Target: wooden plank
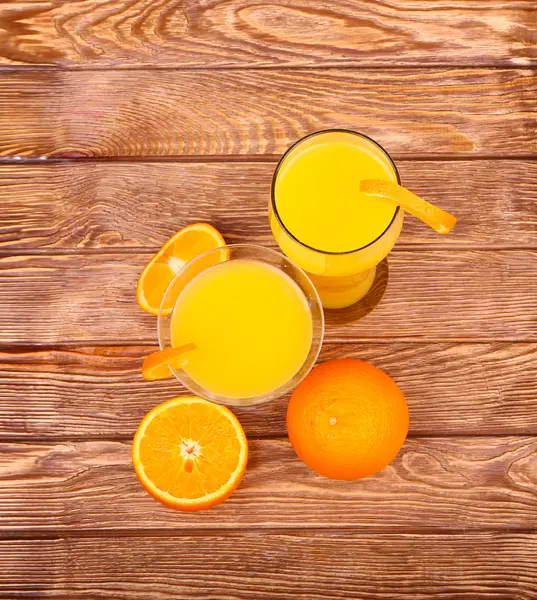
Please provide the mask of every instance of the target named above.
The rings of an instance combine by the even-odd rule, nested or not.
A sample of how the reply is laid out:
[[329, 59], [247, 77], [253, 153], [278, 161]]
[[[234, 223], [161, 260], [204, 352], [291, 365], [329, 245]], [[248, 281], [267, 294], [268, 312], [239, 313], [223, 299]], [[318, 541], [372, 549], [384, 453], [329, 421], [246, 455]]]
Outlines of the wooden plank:
[[151, 537], [147, 536], [77, 539], [29, 540], [0, 540], [0, 563], [6, 566], [0, 578], [0, 593], [23, 597], [94, 599], [110, 597], [146, 600], [178, 598], [228, 598], [238, 600], [257, 598], [305, 599], [314, 600], [364, 598], [373, 600], [431, 598], [457, 598], [463, 600], [489, 600], [493, 598], [516, 598], [528, 600], [537, 598], [537, 536], [532, 533], [468, 533], [457, 535], [435, 534], [366, 534], [359, 532], [245, 532], [238, 533], [185, 534], [178, 537]]
[[[326, 329], [325, 341], [377, 339], [412, 340], [537, 341], [537, 280], [534, 276], [537, 266], [537, 251], [523, 250], [482, 251], [462, 249], [444, 251], [438, 250], [397, 248], [390, 254], [388, 287], [380, 305], [364, 319], [349, 325], [329, 325]], [[135, 299], [135, 287], [140, 272], [150, 254], [62, 254], [64, 255], [10, 256], [0, 259], [0, 328], [2, 344], [32, 344], [81, 343], [121, 345], [156, 342], [156, 319], [140, 310]]]
[[[133, 248], [155, 250], [182, 226], [198, 220], [212, 222], [223, 232], [230, 243], [241, 242], [274, 245], [268, 223], [267, 206], [275, 163], [90, 163], [30, 165], [0, 165], [0, 250], [39, 249]], [[449, 236], [440, 236], [416, 219], [408, 217], [399, 244], [460, 245], [526, 247], [537, 247], [537, 212], [534, 207], [537, 194], [537, 162], [516, 160], [452, 161], [441, 160], [429, 161], [409, 160], [398, 163], [403, 184], [458, 216], [457, 226]]]
[[[537, 344], [513, 343], [471, 344], [441, 344], [370, 343], [366, 344], [324, 344], [321, 361], [334, 358], [353, 357], [372, 362], [392, 375], [405, 393], [411, 412], [411, 435], [444, 434], [537, 434], [535, 415], [537, 403]], [[142, 379], [140, 369], [142, 358], [157, 347], [93, 347], [68, 350], [47, 350], [0, 354], [0, 438], [68, 438], [132, 436], [144, 414], [157, 404], [170, 398], [188, 393], [175, 379], [149, 383]], [[248, 436], [286, 436], [285, 415], [288, 397], [252, 409], [236, 410]]]
[[461, 65], [501, 64], [506, 65], [530, 65], [536, 63], [537, 53], [532, 42], [535, 29], [535, 6], [532, 0], [473, 2], [469, 0], [456, 0], [446, 4], [436, 0], [427, 3], [405, 0], [395, 4], [337, 0], [328, 3], [317, 0], [307, 2], [278, 0], [269, 4], [243, 0], [207, 2], [173, 2], [169, 0], [156, 4], [143, 0], [128, 4], [115, 0], [104, 4], [94, 0], [81, 3], [43, 1], [37, 6], [29, 0], [17, 0], [4, 6], [0, 14], [3, 30], [0, 40], [0, 63], [106, 67], [131, 66], [178, 66], [183, 67], [311, 65], [322, 64], [367, 65], [416, 65], [446, 63]]
[[63, 157], [280, 155], [293, 141], [310, 132], [329, 127], [347, 127], [361, 131], [376, 139], [395, 155], [533, 155], [537, 152], [535, 98], [537, 91], [537, 72], [529, 70], [472, 69], [396, 69], [359, 71], [347, 69], [178, 71], [161, 70], [85, 71], [40, 71], [6, 72], [0, 75], [0, 155], [48, 156]]
[[231, 498], [223, 504], [208, 511], [186, 515], [160, 505], [145, 492], [134, 476], [128, 442], [94, 441], [48, 444], [0, 443], [0, 531], [10, 535], [54, 531], [57, 535], [104, 530], [173, 529], [271, 527], [373, 528], [377, 530], [428, 530], [437, 528], [515, 530], [537, 528], [537, 437], [463, 437], [459, 438], [409, 438], [396, 460], [380, 473], [360, 481], [348, 482], [331, 480], [315, 474], [298, 459], [287, 440], [250, 440], [249, 465], [244, 480]]

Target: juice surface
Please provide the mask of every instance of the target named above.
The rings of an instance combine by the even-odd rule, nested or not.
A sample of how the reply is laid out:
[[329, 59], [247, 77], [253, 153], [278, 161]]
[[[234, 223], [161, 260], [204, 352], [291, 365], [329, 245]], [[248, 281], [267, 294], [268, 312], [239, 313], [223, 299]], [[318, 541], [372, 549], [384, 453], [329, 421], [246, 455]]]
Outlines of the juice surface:
[[215, 394], [231, 398], [246, 398], [267, 393], [283, 385], [298, 372], [308, 355], [312, 340], [312, 317], [304, 294], [295, 282], [283, 272], [267, 264], [253, 260], [239, 259], [221, 263], [206, 270], [192, 279], [180, 294], [174, 307], [171, 326], [172, 345], [176, 347], [188, 343], [194, 343], [197, 349], [189, 352], [184, 370], [198, 385]]
[[397, 182], [396, 172], [386, 155], [371, 141], [349, 132], [324, 132], [306, 139], [291, 150], [280, 166], [274, 189], [276, 207], [281, 220], [290, 233], [304, 244], [322, 252], [348, 252], [356, 250], [372, 242], [384, 232], [394, 217], [396, 207], [388, 201], [359, 193], [361, 179], [384, 179]]

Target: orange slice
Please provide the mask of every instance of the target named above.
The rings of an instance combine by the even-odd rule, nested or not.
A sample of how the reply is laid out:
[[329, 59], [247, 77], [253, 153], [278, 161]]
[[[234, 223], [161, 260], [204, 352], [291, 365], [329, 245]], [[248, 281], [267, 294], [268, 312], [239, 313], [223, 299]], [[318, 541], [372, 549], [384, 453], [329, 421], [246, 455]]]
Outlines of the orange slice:
[[187, 359], [185, 355], [196, 348], [195, 344], [190, 343], [176, 348], [169, 348], [152, 353], [145, 358], [142, 365], [142, 375], [146, 380], [151, 381], [168, 378], [172, 377], [172, 369], [180, 368], [185, 364]]
[[404, 187], [390, 181], [370, 179], [372, 180], [362, 180], [360, 186], [360, 191], [369, 195], [381, 197], [390, 200], [399, 205], [406, 211], [423, 221], [439, 233], [444, 234], [449, 233], [456, 223], [456, 217], [421, 198]]
[[137, 287], [136, 296], [138, 303], [143, 310], [157, 317], [162, 299], [166, 290], [174, 277], [183, 267], [190, 260], [209, 250], [224, 246], [225, 242], [223, 237], [214, 227], [207, 223], [196, 223], [185, 227], [179, 231], [166, 242], [146, 266], [140, 276]]
[[242, 479], [247, 463], [248, 449], [246, 437], [240, 423], [228, 408], [193, 396], [172, 399], [157, 406], [144, 417], [135, 435], [132, 450], [132, 460], [137, 477], [147, 492], [160, 502], [172, 508], [187, 511], [195, 511], [205, 509], [222, 502], [231, 495]]

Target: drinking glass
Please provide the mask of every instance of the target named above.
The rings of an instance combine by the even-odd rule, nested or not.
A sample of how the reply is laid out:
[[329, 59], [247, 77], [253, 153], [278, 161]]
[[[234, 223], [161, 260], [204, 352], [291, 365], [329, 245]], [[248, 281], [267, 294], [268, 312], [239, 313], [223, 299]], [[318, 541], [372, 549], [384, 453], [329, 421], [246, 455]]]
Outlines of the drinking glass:
[[[246, 244], [234, 244], [211, 250], [189, 261], [172, 281], [166, 291], [162, 301], [158, 318], [158, 337], [161, 350], [172, 348], [173, 333], [172, 328], [174, 311], [181, 301], [181, 295], [186, 286], [198, 276], [224, 262], [241, 260], [254, 261], [268, 265], [287, 275], [298, 287], [304, 296], [311, 317], [312, 329], [311, 344], [305, 360], [299, 369], [288, 381], [276, 388], [255, 396], [235, 398], [214, 393], [194, 380], [187, 372], [188, 368], [169, 368], [174, 376], [194, 394], [211, 401], [233, 406], [248, 406], [268, 402], [284, 395], [295, 387], [309, 372], [317, 359], [322, 343], [324, 331], [324, 319], [322, 307], [317, 291], [306, 274], [288, 258], [273, 250], [259, 246]], [[230, 343], [230, 353], [234, 346]], [[249, 285], [246, 279], [244, 285]]]
[[[269, 213], [270, 225], [274, 236], [281, 250], [298, 265], [304, 269], [315, 285], [325, 308], [343, 308], [354, 304], [366, 296], [372, 286], [375, 279], [376, 267], [388, 254], [398, 239], [403, 224], [404, 212], [399, 206], [394, 206], [391, 216], [382, 232], [366, 243], [346, 251], [336, 252], [309, 245], [284, 222], [278, 208], [278, 191], [282, 171], [294, 168], [298, 165], [307, 151], [323, 146], [327, 159], [323, 175], [330, 178], [332, 166], [337, 172], [338, 164], [330, 164], [330, 146], [343, 143], [351, 145], [356, 152], [356, 163], [352, 165], [352, 175], [357, 181], [371, 178], [359, 160], [362, 155], [366, 161], [375, 161], [382, 170], [386, 178], [400, 184], [400, 177], [394, 162], [386, 151], [375, 141], [360, 133], [344, 129], [330, 129], [313, 133], [304, 137], [290, 147], [284, 154], [278, 164], [273, 175]], [[331, 194], [327, 194], [323, 208], [328, 216], [331, 210]], [[309, 216], [307, 206], [301, 215], [301, 225], [307, 227]], [[287, 202], [293, 202], [288, 197]]]

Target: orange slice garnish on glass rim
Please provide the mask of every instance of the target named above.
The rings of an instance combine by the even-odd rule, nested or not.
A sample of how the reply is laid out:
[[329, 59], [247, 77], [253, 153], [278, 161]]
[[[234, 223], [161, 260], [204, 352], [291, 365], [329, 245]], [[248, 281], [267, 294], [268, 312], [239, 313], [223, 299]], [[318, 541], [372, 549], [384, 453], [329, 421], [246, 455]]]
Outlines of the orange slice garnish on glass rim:
[[196, 349], [195, 344], [191, 343], [175, 348], [168, 348], [154, 352], [145, 357], [142, 366], [142, 375], [146, 380], [151, 381], [168, 378], [172, 376], [172, 369], [177, 369], [183, 367], [188, 359], [186, 355], [191, 351]]
[[140, 276], [137, 287], [136, 296], [138, 303], [143, 310], [157, 317], [161, 302], [166, 290], [176, 274], [191, 260], [209, 250], [224, 246], [225, 242], [223, 237], [214, 227], [207, 223], [196, 223], [185, 227], [179, 231], [166, 242], [146, 266]]
[[389, 200], [401, 206], [404, 210], [423, 221], [439, 233], [444, 234], [449, 233], [456, 223], [456, 217], [421, 198], [406, 188], [390, 181], [370, 179], [372, 180], [362, 180], [360, 184], [360, 191], [369, 195], [381, 197]]
[[193, 396], [187, 396], [173, 399], [158, 405], [144, 417], [134, 437], [132, 449], [132, 460], [137, 477], [147, 492], [160, 502], [175, 509], [193, 511], [209, 508], [227, 499], [240, 483], [246, 467], [248, 455], [247, 439], [238, 420], [228, 408]]

